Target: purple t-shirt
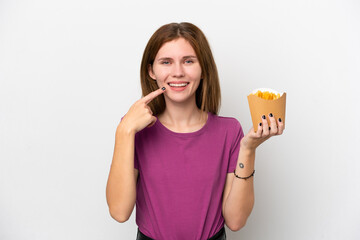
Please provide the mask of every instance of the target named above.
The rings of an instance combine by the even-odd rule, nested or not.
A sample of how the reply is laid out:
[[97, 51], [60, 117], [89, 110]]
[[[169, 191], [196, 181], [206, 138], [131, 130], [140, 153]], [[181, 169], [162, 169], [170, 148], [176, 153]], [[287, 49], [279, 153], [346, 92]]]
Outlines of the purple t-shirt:
[[197, 131], [189, 133], [176, 133], [165, 127], [158, 119], [152, 127], [147, 127], [135, 134], [135, 168], [139, 170], [139, 175], [136, 190], [136, 223], [142, 233], [156, 240], [205, 240], [211, 237], [224, 226], [224, 219], [222, 215], [222, 195], [225, 185], [227, 173], [232, 173], [236, 167], [240, 148], [240, 141], [244, 135], [241, 125], [237, 119], [229, 117], [218, 116], [209, 112], [206, 124]]

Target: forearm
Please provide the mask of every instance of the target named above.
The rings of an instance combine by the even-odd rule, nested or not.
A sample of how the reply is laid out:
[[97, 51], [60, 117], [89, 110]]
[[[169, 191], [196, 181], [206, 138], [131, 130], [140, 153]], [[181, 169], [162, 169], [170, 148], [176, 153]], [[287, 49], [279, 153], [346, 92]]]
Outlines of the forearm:
[[[224, 218], [227, 224], [233, 226], [234, 229], [238, 230], [244, 226], [253, 208], [254, 202], [254, 195], [253, 176], [245, 180], [234, 177], [230, 192], [226, 201], [224, 209]], [[254, 170], [255, 155], [255, 151], [251, 151], [240, 148], [240, 150], [235, 173], [241, 177], [246, 177], [251, 175]], [[239, 167], [241, 162], [243, 164], [243, 168]]]
[[118, 129], [116, 133], [116, 137], [113, 157], [106, 189], [106, 195], [110, 213], [114, 219], [120, 222], [126, 221], [131, 214], [136, 200], [136, 183], [134, 175], [134, 142], [135, 134]]

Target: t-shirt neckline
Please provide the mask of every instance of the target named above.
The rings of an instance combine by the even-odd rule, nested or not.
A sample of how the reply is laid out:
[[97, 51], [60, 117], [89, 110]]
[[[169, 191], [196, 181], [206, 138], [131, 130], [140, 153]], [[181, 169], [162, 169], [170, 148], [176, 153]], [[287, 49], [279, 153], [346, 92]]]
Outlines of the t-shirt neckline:
[[208, 117], [206, 123], [198, 130], [194, 132], [183, 133], [175, 132], [169, 129], [163, 125], [160, 121], [156, 115], [157, 120], [155, 124], [156, 125], [161, 129], [164, 133], [179, 137], [183, 137], [188, 138], [186, 137], [191, 137], [199, 135], [205, 131], [208, 126], [212, 116], [211, 112], [208, 112]]

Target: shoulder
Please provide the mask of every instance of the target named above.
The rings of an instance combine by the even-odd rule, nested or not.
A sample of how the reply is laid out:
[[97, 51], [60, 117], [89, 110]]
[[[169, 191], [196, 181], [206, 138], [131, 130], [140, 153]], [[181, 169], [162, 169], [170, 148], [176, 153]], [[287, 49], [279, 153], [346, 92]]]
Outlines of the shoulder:
[[230, 140], [229, 141], [233, 142], [237, 142], [237, 140], [242, 138], [244, 136], [244, 132], [242, 126], [237, 118], [230, 116], [223, 116], [213, 115], [214, 122], [214, 126], [213, 127], [218, 131], [226, 134], [226, 138]]
[[231, 129], [232, 130], [238, 129], [242, 129], [241, 125], [238, 119], [234, 117], [230, 116], [223, 116], [212, 114], [214, 120], [213, 122], [219, 126], [220, 126]]

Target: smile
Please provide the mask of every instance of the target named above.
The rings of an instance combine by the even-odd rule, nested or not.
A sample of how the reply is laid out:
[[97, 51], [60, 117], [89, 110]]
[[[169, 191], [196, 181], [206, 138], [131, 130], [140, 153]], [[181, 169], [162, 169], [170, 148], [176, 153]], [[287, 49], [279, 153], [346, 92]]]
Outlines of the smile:
[[188, 84], [189, 86], [189, 82], [183, 82], [179, 83], [168, 83], [168, 84], [172, 90], [177, 91], [183, 91], [187, 86]]
[[172, 87], [184, 87], [188, 85], [190, 83], [176, 83], [178, 84], [174, 83], [170, 83], [167, 85], [170, 85]]

